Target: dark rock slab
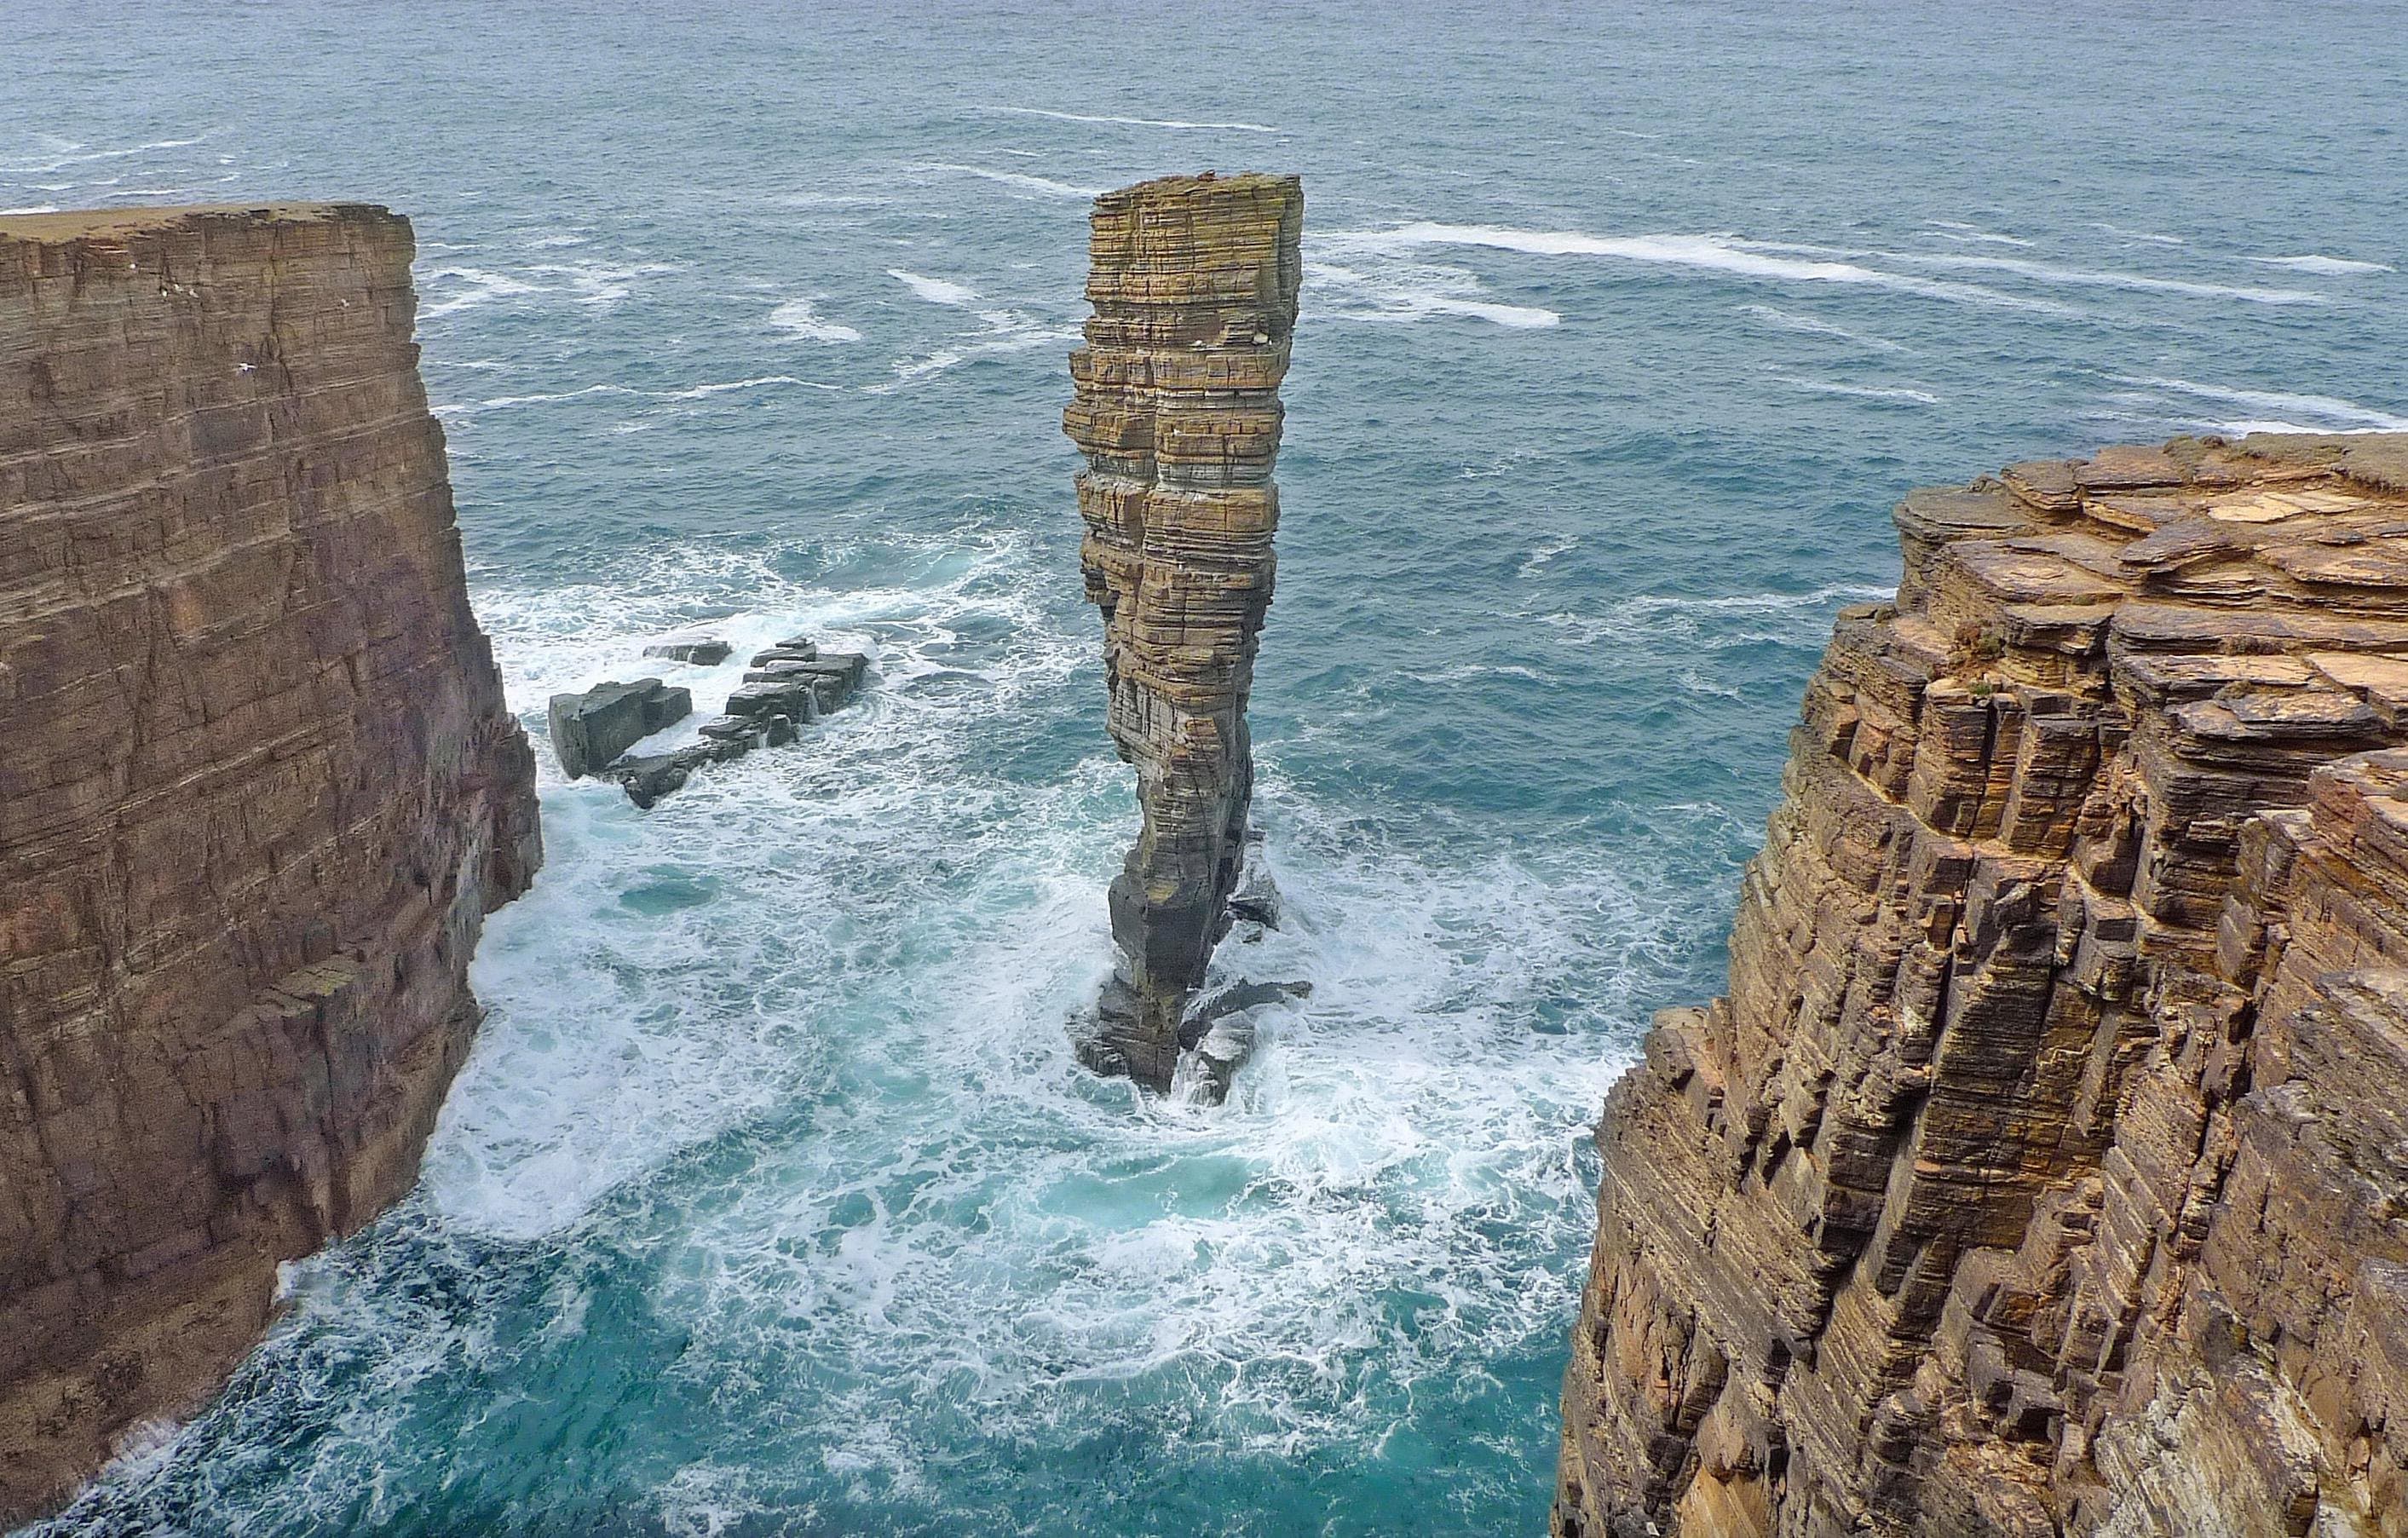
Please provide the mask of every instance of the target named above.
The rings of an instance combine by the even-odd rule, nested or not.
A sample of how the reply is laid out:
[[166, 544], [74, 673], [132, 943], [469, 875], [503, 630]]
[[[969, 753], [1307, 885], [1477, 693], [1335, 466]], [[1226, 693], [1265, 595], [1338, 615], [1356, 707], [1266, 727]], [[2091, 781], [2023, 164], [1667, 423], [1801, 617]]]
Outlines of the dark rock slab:
[[572, 779], [582, 777], [611, 761], [642, 738], [681, 720], [693, 711], [691, 692], [683, 687], [667, 687], [656, 677], [627, 683], [609, 683], [583, 693], [553, 695], [548, 704], [552, 740], [564, 771]]
[[688, 640], [676, 640], [646, 645], [643, 655], [699, 666], [715, 666], [727, 660], [734, 651], [729, 642], [715, 637]]

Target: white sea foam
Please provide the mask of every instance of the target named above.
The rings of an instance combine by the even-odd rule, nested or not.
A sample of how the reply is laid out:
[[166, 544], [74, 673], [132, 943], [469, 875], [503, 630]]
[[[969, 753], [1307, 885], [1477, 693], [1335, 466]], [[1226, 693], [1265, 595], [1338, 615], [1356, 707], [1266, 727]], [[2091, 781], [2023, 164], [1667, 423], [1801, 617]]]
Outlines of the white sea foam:
[[641, 389], [616, 383], [598, 383], [566, 391], [507, 395], [434, 406], [432, 414], [444, 421], [474, 417], [491, 411], [531, 406], [550, 405], [599, 396], [645, 398], [664, 402], [694, 401], [731, 393], [780, 386], [791, 386], [834, 392], [842, 386], [778, 374], [730, 381], [718, 381], [672, 390]]
[[1098, 195], [1106, 189], [1079, 186], [1035, 175], [952, 163], [931, 163], [918, 168], [965, 175], [1050, 196], [1087, 201]]
[[980, 295], [968, 286], [943, 280], [930, 278], [897, 268], [889, 268], [887, 274], [901, 282], [916, 295], [930, 303], [955, 308], [972, 307], [981, 303]]
[[1784, 376], [1784, 381], [1792, 387], [1808, 393], [1877, 400], [1903, 401], [1929, 405], [1940, 404], [1941, 397], [1930, 392], [1915, 388], [1866, 386], [1836, 381]]
[[2146, 232], [2122, 227], [2109, 223], [2093, 222], [2093, 227], [2127, 239], [2164, 245], [2182, 245], [2186, 243], [2183, 237], [2166, 234]]
[[[450, 292], [434, 303], [423, 305], [418, 315], [422, 323], [499, 302], [522, 299], [609, 307], [631, 295], [636, 280], [684, 269], [681, 263], [582, 261], [536, 264], [510, 272], [455, 264], [437, 266], [421, 276], [422, 289]], [[421, 250], [474, 249], [425, 242]]]
[[60, 211], [57, 205], [45, 204], [5, 208], [0, 208], [0, 216], [46, 214]]
[[2028, 239], [1985, 230], [1964, 222], [1934, 220], [1928, 222], [1945, 238], [1975, 243], [1998, 244], [2028, 249], [2034, 243]]
[[2171, 395], [2256, 410], [2281, 412], [2308, 424], [2300, 427], [2259, 420], [2220, 424], [2225, 431], [2408, 431], [2408, 416], [2327, 395], [2237, 388], [2199, 383], [2175, 378], [2118, 376], [2120, 382]]
[[1758, 280], [1861, 284], [1965, 303], [2067, 313], [2066, 307], [1964, 283], [1941, 281], [1871, 268], [1854, 262], [1825, 260], [1799, 261], [1784, 253], [1806, 249], [1743, 240], [1728, 235], [1687, 236], [1598, 237], [1577, 232], [1541, 231], [1418, 222], [1393, 230], [1340, 232], [1320, 237], [1324, 250], [1340, 254], [1358, 250], [1395, 253], [1428, 246], [1483, 247], [1536, 255], [1601, 257], [1651, 266], [1709, 271]]
[[203, 142], [203, 136], [188, 138], [161, 139], [125, 148], [85, 151], [80, 145], [72, 146], [74, 152], [63, 152], [48, 161], [35, 164], [0, 166], [0, 174], [43, 174], [59, 170], [70, 165], [133, 157], [168, 150], [189, 147]]
[[1011, 353], [1078, 339], [1080, 333], [987, 299], [967, 285], [892, 267], [887, 272], [923, 300], [941, 307], [973, 310], [981, 329], [920, 355], [899, 358], [893, 367], [894, 378], [883, 383], [863, 387], [867, 393], [885, 394], [981, 357]]
[[2306, 290], [2262, 288], [2204, 282], [2113, 271], [2064, 267], [2025, 259], [1961, 254], [1875, 252], [1869, 254], [1876, 258], [1911, 265], [1948, 269], [2004, 273], [2049, 284], [2100, 287], [2238, 300], [2267, 305], [2309, 305], [2328, 303], [2325, 295]]
[[2289, 256], [2254, 256], [2243, 259], [2261, 265], [2276, 266], [2323, 276], [2344, 276], [2395, 271], [2391, 266], [2374, 262], [2333, 257], [2318, 254]]
[[660, 393], [660, 398], [674, 401], [699, 399], [724, 394], [777, 386], [795, 386], [824, 390], [837, 390], [839, 386], [802, 380], [789, 375], [775, 375], [731, 381], [708, 383], [678, 391]]
[[853, 326], [824, 319], [816, 312], [816, 299], [800, 297], [783, 301], [771, 309], [767, 319], [771, 326], [799, 340], [841, 344], [860, 341], [862, 334]]
[[1178, 131], [1228, 131], [1265, 134], [1280, 134], [1285, 131], [1273, 126], [1245, 122], [1213, 122], [1152, 119], [1122, 116], [1077, 114], [1055, 110], [1007, 106], [984, 106], [980, 110], [1043, 118], [1079, 123], [1148, 127]]
[[433, 304], [422, 304], [418, 314], [421, 321], [436, 319], [508, 298], [537, 293], [538, 285], [494, 271], [460, 266], [437, 266], [425, 275], [423, 281], [428, 285], [457, 286], [457, 292]]
[[1801, 594], [1755, 593], [1714, 596], [1636, 595], [1605, 604], [1593, 612], [1563, 611], [1540, 617], [1567, 646], [1587, 647], [1609, 642], [1684, 649], [1769, 642], [1797, 646], [1819, 645], [1834, 611], [1848, 604], [1885, 599], [1893, 596], [1890, 588], [1858, 584], [1829, 584]]
[[1817, 317], [1788, 312], [1769, 305], [1752, 304], [1740, 307], [1741, 312], [1760, 319], [1780, 329], [1805, 334], [1833, 337], [1879, 351], [1898, 352], [1908, 351], [1899, 343], [1852, 330]]
[[500, 396], [471, 402], [459, 402], [436, 405], [431, 413], [439, 419], [476, 415], [480, 412], [533, 405], [553, 404], [595, 395], [637, 395], [643, 393], [630, 387], [608, 383], [599, 383], [567, 391]]
[[1504, 304], [1474, 297], [1482, 291], [1477, 277], [1465, 270], [1415, 263], [1390, 263], [1370, 271], [1313, 260], [1305, 264], [1306, 295], [1311, 302], [1310, 312], [1320, 318], [1411, 323], [1434, 316], [1462, 316], [1514, 329], [1542, 328], [1558, 324], [1562, 317], [1548, 309]]

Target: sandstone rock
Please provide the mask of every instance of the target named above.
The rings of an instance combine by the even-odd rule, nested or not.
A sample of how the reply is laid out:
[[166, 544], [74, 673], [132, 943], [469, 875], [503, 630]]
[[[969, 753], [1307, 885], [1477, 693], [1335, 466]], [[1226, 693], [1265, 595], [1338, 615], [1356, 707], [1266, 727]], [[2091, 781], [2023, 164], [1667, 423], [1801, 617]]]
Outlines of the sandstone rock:
[[1784, 798], [1742, 884], [1727, 998], [1663, 1014], [1605, 1109], [1598, 1237], [1566, 1386], [1556, 1534], [2061, 1534], [2408, 1533], [2408, 767], [2397, 702], [2408, 687], [2408, 632], [2394, 618], [2408, 559], [2386, 537], [2408, 525], [2408, 435], [2111, 449], [2085, 463], [2026, 465], [1964, 491], [1911, 494], [1899, 514], [1908, 566], [1897, 603], [1843, 613], [1794, 735]]
[[465, 975], [485, 913], [524, 889], [539, 858], [531, 755], [468, 605], [443, 447], [416, 370], [408, 224], [382, 209], [349, 204], [0, 217], [0, 1527], [59, 1497], [138, 1418], [188, 1409], [252, 1342], [269, 1312], [277, 1264], [358, 1227], [414, 1182], [421, 1148], [480, 1018]]
[[639, 740], [681, 720], [693, 712], [691, 692], [683, 687], [669, 687], [654, 677], [628, 683], [609, 683], [583, 693], [552, 695], [548, 705], [551, 737], [562, 769], [571, 779], [581, 778], [615, 758]]
[[1137, 767], [1143, 828], [1110, 894], [1111, 926], [1126, 975], [1099, 1009], [1097, 1036], [1082, 1056], [1159, 1089], [1170, 1086], [1184, 1005], [1229, 921], [1228, 903], [1241, 869], [1253, 776], [1244, 713], [1259, 631], [1271, 597], [1278, 504], [1271, 478], [1282, 420], [1277, 390], [1287, 366], [1300, 276], [1301, 187], [1295, 177], [1205, 175], [1152, 181], [1098, 197], [1093, 213], [1086, 344], [1070, 356], [1076, 395], [1064, 424], [1090, 463], [1078, 479], [1086, 595], [1105, 615], [1110, 729], [1123, 756]]

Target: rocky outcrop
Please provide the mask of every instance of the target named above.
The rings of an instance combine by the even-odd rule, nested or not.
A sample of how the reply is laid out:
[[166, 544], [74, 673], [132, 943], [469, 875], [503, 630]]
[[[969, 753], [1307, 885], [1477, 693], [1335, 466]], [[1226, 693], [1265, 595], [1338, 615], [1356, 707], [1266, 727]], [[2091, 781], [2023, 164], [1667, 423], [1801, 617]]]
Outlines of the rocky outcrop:
[[1272, 594], [1278, 501], [1271, 477], [1283, 420], [1277, 390], [1287, 367], [1300, 278], [1301, 188], [1296, 177], [1204, 175], [1154, 180], [1099, 196], [1093, 211], [1086, 344], [1070, 356], [1076, 395], [1064, 424], [1089, 462], [1078, 479], [1086, 593], [1105, 618], [1110, 730], [1123, 756], [1137, 767], [1143, 827], [1110, 893], [1111, 923], [1124, 966], [1081, 1053], [1092, 1066], [1168, 1088], [1188, 1026], [1184, 1009], [1229, 921], [1228, 905], [1243, 865], [1253, 782], [1245, 709], [1259, 632]]
[[2108, 450], [2085, 462], [2025, 464], [1963, 489], [1913, 492], [1898, 510], [1907, 565], [1896, 603], [1844, 611], [1812, 685], [1768, 842], [1744, 877], [1725, 999], [1664, 1013], [1605, 1110], [1598, 1234], [1566, 1387], [1557, 1534], [2401, 1534], [2408, 1527], [2408, 440], [2257, 438]]
[[467, 604], [442, 440], [416, 371], [408, 224], [380, 208], [286, 206], [0, 218], [0, 1519], [27, 1515], [91, 1470], [129, 1422], [182, 1407], [215, 1383], [266, 1320], [278, 1264], [359, 1225], [412, 1184], [422, 1146], [480, 1017], [464, 975], [486, 912], [524, 889], [539, 857], [531, 755]]
[[[691, 709], [690, 690], [666, 688], [654, 678], [630, 684], [608, 683], [585, 694], [552, 697], [551, 727], [565, 769], [575, 762], [600, 765], [591, 771], [616, 781], [638, 808], [647, 810], [688, 783], [695, 769], [744, 756], [755, 748], [781, 746], [796, 740], [801, 727], [854, 700], [867, 682], [870, 660], [865, 654], [822, 653], [812, 640], [801, 636], [786, 638], [752, 656], [740, 684], [726, 697], [724, 712], [699, 725], [699, 740], [660, 754], [614, 756], [605, 765], [597, 749], [606, 743], [615, 755], [641, 738], [684, 718]], [[712, 666], [733, 654], [728, 642], [711, 640], [646, 647], [646, 655], [693, 649], [698, 665]]]
[[693, 712], [691, 690], [668, 686], [656, 677], [628, 683], [608, 683], [580, 693], [554, 694], [548, 702], [548, 722], [553, 749], [564, 773], [573, 780], [597, 771], [645, 737], [684, 719]]

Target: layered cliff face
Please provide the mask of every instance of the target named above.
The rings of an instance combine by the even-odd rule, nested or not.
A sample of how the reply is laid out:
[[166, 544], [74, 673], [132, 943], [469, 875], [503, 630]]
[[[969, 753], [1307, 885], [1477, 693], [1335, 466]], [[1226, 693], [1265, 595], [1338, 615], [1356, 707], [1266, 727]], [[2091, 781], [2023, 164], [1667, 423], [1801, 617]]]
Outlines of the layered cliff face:
[[1086, 345], [1070, 357], [1077, 395], [1064, 421], [1090, 465], [1078, 478], [1086, 594], [1105, 617], [1110, 730], [1123, 756], [1137, 767], [1143, 827], [1110, 893], [1111, 926], [1125, 970], [1105, 1000], [1098, 1035], [1082, 1047], [1091, 1065], [1167, 1089], [1178, 1059], [1187, 1000], [1222, 934], [1243, 862], [1253, 779], [1245, 712], [1258, 637], [1272, 593], [1278, 502], [1271, 478], [1283, 420], [1277, 391], [1287, 367], [1300, 280], [1301, 186], [1295, 177], [1206, 175], [1154, 180], [1098, 197], [1093, 213]]
[[279, 1263], [359, 1225], [411, 1184], [423, 1141], [480, 1017], [464, 974], [486, 912], [524, 889], [539, 857], [531, 757], [467, 603], [441, 438], [416, 371], [408, 224], [379, 208], [297, 206], [0, 218], [0, 1518], [27, 1515], [91, 1470], [129, 1421], [180, 1407], [215, 1382], [264, 1325]]
[[1567, 1384], [1557, 1534], [2397, 1534], [2408, 1531], [2408, 438], [2197, 439], [2016, 467], [1964, 489], [1913, 493], [1899, 510], [1907, 567], [1896, 603], [1846, 611], [1809, 692], [1778, 811], [1742, 884], [1727, 998], [1663, 1014], [1604, 1115], [1598, 1235]]

